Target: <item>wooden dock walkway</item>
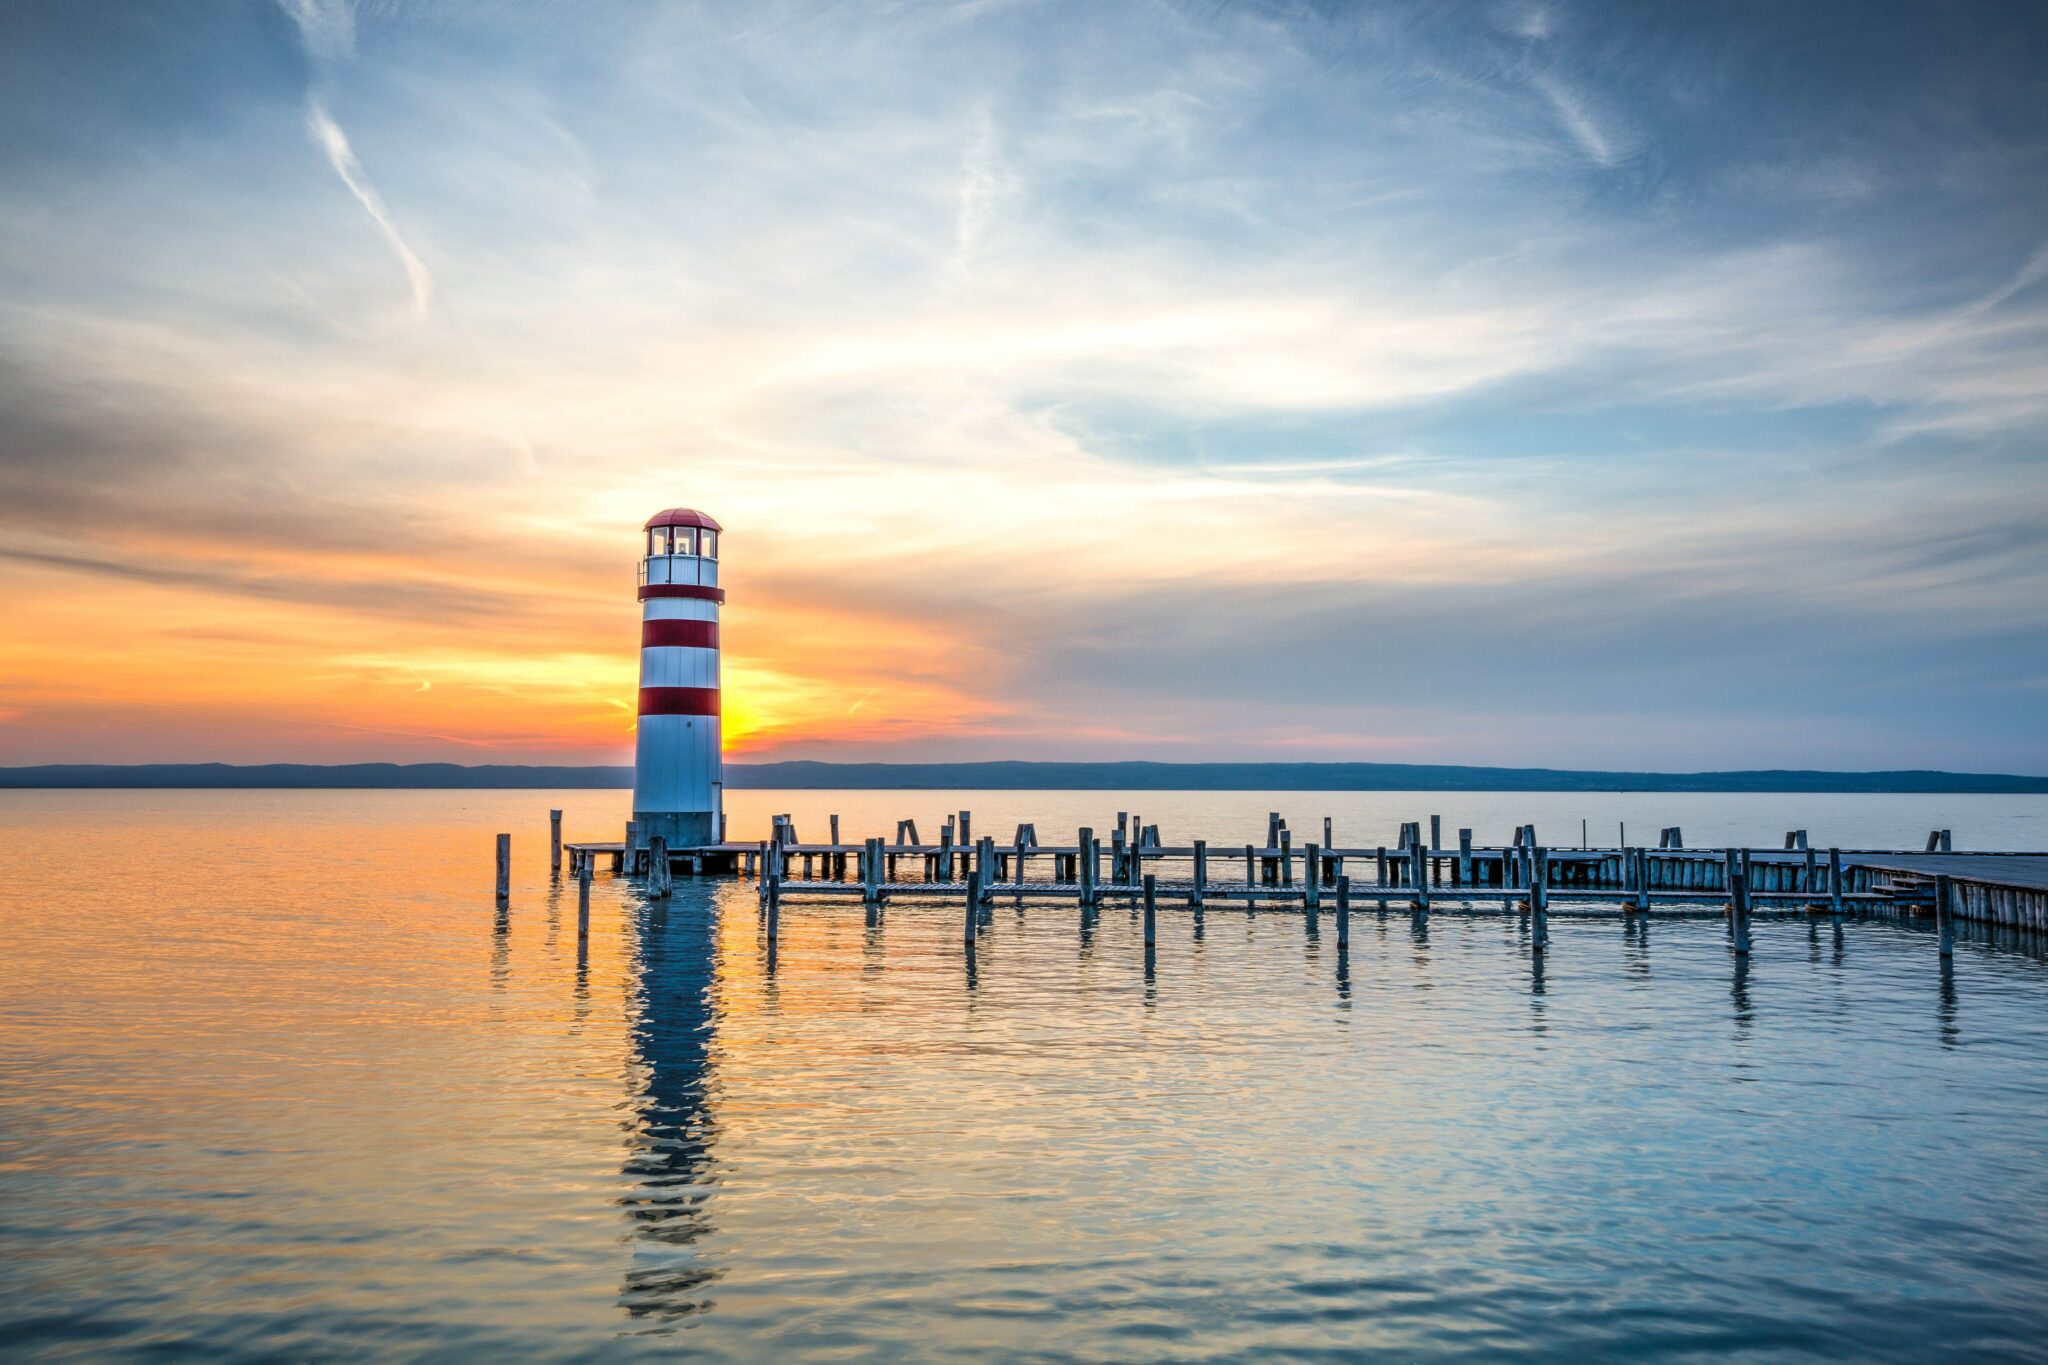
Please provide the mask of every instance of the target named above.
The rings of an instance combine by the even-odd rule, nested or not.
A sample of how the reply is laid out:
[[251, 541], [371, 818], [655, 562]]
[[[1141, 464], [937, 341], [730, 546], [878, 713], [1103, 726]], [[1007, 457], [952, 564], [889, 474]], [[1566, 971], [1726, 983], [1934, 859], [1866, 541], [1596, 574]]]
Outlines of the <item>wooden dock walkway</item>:
[[1438, 817], [1402, 824], [1393, 846], [1335, 844], [1327, 817], [1321, 839], [1296, 844], [1284, 820], [1271, 813], [1264, 840], [1238, 845], [1165, 844], [1156, 826], [1123, 815], [1107, 843], [1083, 827], [1072, 844], [1042, 844], [1034, 824], [1021, 824], [1007, 844], [972, 836], [971, 811], [943, 822], [937, 842], [919, 839], [915, 821], [899, 820], [893, 839], [841, 840], [836, 815], [825, 842], [803, 842], [788, 816], [775, 817], [769, 839], [659, 851], [664, 866], [654, 871], [655, 850], [628, 841], [563, 843], [552, 812], [556, 868], [567, 852], [571, 874], [584, 875], [601, 858], [620, 874], [734, 873], [757, 882], [764, 904], [796, 899], [953, 899], [973, 885], [983, 902], [997, 895], [1077, 901], [1086, 906], [1146, 898], [1156, 904], [1321, 907], [1342, 891], [1348, 903], [1489, 914], [1541, 904], [1569, 913], [1732, 913], [1736, 901], [1764, 912], [1844, 914], [1880, 906], [2048, 931], [2048, 854], [1951, 852], [1948, 831], [1931, 831], [1924, 851], [1809, 848], [1804, 831], [1787, 831], [1781, 848], [1687, 848], [1677, 827], [1660, 831], [1659, 847], [1551, 848], [1538, 843], [1534, 825], [1521, 826], [1509, 846], [1479, 847], [1465, 828], [1446, 846]]

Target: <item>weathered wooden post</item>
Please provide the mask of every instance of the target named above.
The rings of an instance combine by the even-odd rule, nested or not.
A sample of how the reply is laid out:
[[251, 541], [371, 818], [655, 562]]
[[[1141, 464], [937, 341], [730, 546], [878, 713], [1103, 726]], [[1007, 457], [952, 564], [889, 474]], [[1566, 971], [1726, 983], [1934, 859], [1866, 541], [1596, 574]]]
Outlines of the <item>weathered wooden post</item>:
[[1121, 825], [1112, 835], [1111, 848], [1110, 875], [1113, 884], [1122, 884], [1127, 880], [1126, 835]]
[[782, 891], [782, 882], [778, 877], [766, 883], [766, 935], [771, 948], [776, 943], [779, 933], [779, 910]]
[[1332, 817], [1326, 815], [1323, 819], [1323, 834], [1322, 845], [1326, 848], [1334, 847], [1333, 826]]
[[1207, 848], [1206, 841], [1197, 839], [1193, 845], [1193, 887], [1189, 904], [1199, 910], [1204, 904], [1204, 900], [1207, 876]]
[[1639, 910], [1647, 915], [1651, 907], [1651, 878], [1649, 854], [1647, 848], [1637, 848], [1636, 852], [1636, 903]]
[[1736, 895], [1736, 887], [1742, 876], [1738, 850], [1732, 847], [1724, 850], [1723, 869], [1723, 883], [1726, 894], [1725, 912], [1727, 921], [1727, 931], [1732, 937], [1734, 930]]
[[1547, 946], [1549, 941], [1547, 911], [1549, 870], [1547, 849], [1537, 846], [1530, 849], [1531, 865], [1529, 895], [1532, 919], [1532, 949], [1541, 953]]
[[1804, 852], [1801, 890], [1809, 894], [1815, 893], [1818, 886], [1816, 851], [1809, 846], [1804, 846]]
[[1093, 833], [1091, 827], [1080, 827], [1077, 837], [1076, 879], [1080, 904], [1084, 910], [1093, 903], [1096, 860], [1093, 844]]
[[1414, 907], [1425, 921], [1430, 910], [1430, 890], [1427, 879], [1425, 861], [1428, 854], [1418, 838], [1412, 847], [1410, 853], [1414, 895]]
[[1350, 933], [1350, 879], [1348, 875], [1339, 875], [1336, 882], [1336, 912], [1337, 946], [1341, 952], [1348, 948]]
[[578, 872], [578, 923], [579, 939], [587, 937], [593, 869], [591, 859], [586, 856], [579, 861]]
[[648, 845], [649, 867], [649, 892], [654, 898], [663, 899], [672, 896], [672, 875], [666, 838], [658, 834], [651, 837]]
[[1937, 922], [1939, 956], [1944, 959], [1953, 957], [1954, 939], [1954, 914], [1952, 877], [1948, 874], [1937, 874], [1935, 878], [1935, 910]]
[[499, 833], [496, 837], [496, 875], [495, 892], [497, 901], [503, 903], [509, 901], [510, 883], [510, 841], [511, 837], [509, 833]]
[[1732, 884], [1730, 901], [1735, 953], [1746, 956], [1751, 951], [1750, 923], [1750, 905], [1747, 879], [1737, 870]]
[[1441, 850], [1441, 816], [1433, 813], [1429, 818], [1430, 828], [1429, 847], [1432, 852]]
[[881, 839], [876, 836], [865, 838], [860, 859], [860, 872], [862, 880], [864, 901], [870, 905], [880, 901], [881, 868]]
[[1389, 869], [1386, 845], [1377, 846], [1377, 885], [1383, 889], [1389, 885], [1388, 878]]
[[1150, 950], [1156, 943], [1155, 875], [1146, 874], [1142, 880], [1143, 898], [1143, 924], [1144, 944]]
[[1828, 876], [1831, 914], [1839, 919], [1843, 913], [1843, 876], [1840, 849], [1832, 846], [1828, 851], [1829, 857], [1829, 869]]
[[1472, 830], [1468, 828], [1460, 828], [1459, 836], [1458, 876], [1462, 885], [1468, 886], [1472, 885], [1473, 879], [1472, 847]]
[[1257, 863], [1255, 857], [1255, 848], [1253, 844], [1247, 843], [1244, 847], [1244, 853], [1246, 865], [1246, 885], [1249, 890], [1257, 885]]
[[551, 870], [553, 875], [559, 875], [562, 869], [562, 850], [561, 829], [563, 812], [559, 809], [551, 809], [550, 814], [551, 842]]
[[1952, 852], [1952, 833], [1950, 829], [1944, 828], [1939, 831], [1939, 852], [1948, 853]]
[[1316, 843], [1305, 844], [1304, 855], [1303, 899], [1305, 910], [1312, 914], [1320, 907], [1320, 850]]
[[967, 867], [965, 871], [963, 930], [963, 940], [971, 949], [977, 935], [979, 914], [980, 888], [979, 884], [984, 871], [978, 867]]
[[994, 897], [996, 854], [993, 836], [985, 836], [979, 843], [980, 852], [978, 858], [981, 899], [984, 904], [993, 903]]

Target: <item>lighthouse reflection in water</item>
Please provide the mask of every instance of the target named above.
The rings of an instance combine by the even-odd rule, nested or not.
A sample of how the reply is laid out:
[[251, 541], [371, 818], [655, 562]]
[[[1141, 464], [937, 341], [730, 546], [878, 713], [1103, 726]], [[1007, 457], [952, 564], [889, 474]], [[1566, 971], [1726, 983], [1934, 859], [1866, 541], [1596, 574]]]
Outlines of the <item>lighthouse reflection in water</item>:
[[708, 1294], [720, 1271], [704, 1262], [702, 1243], [710, 1231], [712, 1121], [707, 1100], [713, 1010], [715, 914], [709, 896], [679, 887], [671, 902], [652, 899], [629, 916], [636, 936], [629, 987], [632, 1108], [624, 1173], [631, 1185], [621, 1199], [632, 1240], [632, 1262], [620, 1290], [620, 1304], [631, 1317], [654, 1322], [689, 1318], [711, 1306]]

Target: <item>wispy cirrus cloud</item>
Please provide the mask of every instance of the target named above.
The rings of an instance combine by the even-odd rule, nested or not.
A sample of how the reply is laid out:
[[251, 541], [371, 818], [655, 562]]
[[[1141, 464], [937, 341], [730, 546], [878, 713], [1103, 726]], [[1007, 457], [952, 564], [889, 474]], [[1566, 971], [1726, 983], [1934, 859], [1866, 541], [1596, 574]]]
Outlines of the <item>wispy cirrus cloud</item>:
[[355, 27], [352, 0], [278, 0], [297, 27], [316, 73], [316, 88], [307, 94], [306, 119], [309, 135], [397, 257], [405, 273], [416, 317], [424, 319], [430, 311], [433, 292], [433, 276], [402, 234], [384, 202], [366, 176], [345, 132], [333, 119], [317, 86], [335, 64], [348, 60], [354, 53]]

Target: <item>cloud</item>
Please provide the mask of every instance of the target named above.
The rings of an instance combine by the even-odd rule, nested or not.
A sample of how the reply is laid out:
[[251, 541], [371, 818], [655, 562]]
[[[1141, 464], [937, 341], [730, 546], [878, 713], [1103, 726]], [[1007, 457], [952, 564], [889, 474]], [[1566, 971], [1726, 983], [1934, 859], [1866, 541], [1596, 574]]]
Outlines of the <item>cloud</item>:
[[1587, 158], [1604, 169], [1612, 169], [1622, 157], [1616, 141], [1594, 116], [1583, 97], [1552, 75], [1540, 73], [1530, 78], [1530, 85], [1548, 102], [1563, 128]]
[[401, 234], [379, 195], [367, 181], [346, 137], [316, 97], [308, 102], [308, 128], [315, 142], [323, 151], [332, 167], [374, 223], [403, 266], [411, 293], [415, 315], [423, 319], [428, 315], [433, 293], [432, 275]]
[[[316, 73], [309, 90], [290, 40], [269, 84], [210, 104], [140, 164], [66, 161], [1, 205], [0, 506], [8, 600], [31, 604], [1, 664], [39, 716], [89, 657], [63, 624], [149, 590], [186, 632], [136, 656], [177, 673], [189, 714], [244, 686], [246, 660], [198, 643], [209, 620], [276, 619], [266, 678], [375, 749], [379, 706], [393, 735], [532, 743], [558, 725], [564, 756], [614, 753], [631, 707], [634, 531], [651, 507], [691, 502], [726, 520], [731, 729], [754, 752], [1135, 752], [1374, 750], [1538, 759], [1552, 739], [1724, 754], [1720, 725], [1772, 761], [1884, 733], [1828, 719], [1837, 699], [1932, 747], [1992, 744], [1995, 718], [2048, 759], [2040, 724], [1965, 705], [2000, 671], [2037, 680], [2048, 664], [2014, 639], [2048, 591], [2048, 555], [2017, 511], [2041, 504], [2048, 387], [2037, 180], [2014, 110], [1984, 107], [1975, 157], [1900, 156], [1898, 129], [1957, 127], [1956, 98], [1897, 75], [1851, 90], [1822, 53], [1790, 92], [1777, 75], [1805, 32], [1789, 20], [1720, 25], [1691, 11], [1586, 24], [1553, 7], [1098, 6], [669, 6], [605, 8], [287, 5]], [[389, 265], [331, 196], [338, 175], [403, 267], [419, 327], [376, 328]], [[1856, 195], [1801, 191], [1813, 166], [1855, 168]], [[1623, 716], [1632, 702], [1658, 723], [1600, 733], [1589, 708]], [[2015, 85], [1978, 60], [1980, 106]], [[1927, 671], [1935, 653], [1973, 661], [1961, 681]]]
[[317, 63], [325, 65], [341, 61], [353, 55], [355, 39], [354, 8], [350, 0], [279, 0], [280, 5], [297, 26], [309, 56]]
[[307, 95], [307, 128], [316, 146], [374, 224], [400, 262], [407, 279], [415, 316], [424, 319], [429, 313], [433, 292], [433, 277], [398, 228], [381, 197], [367, 179], [347, 137], [331, 115], [318, 89], [329, 80], [336, 65], [353, 56], [355, 45], [354, 9], [351, 0], [278, 0], [295, 24], [316, 73], [315, 89]]

